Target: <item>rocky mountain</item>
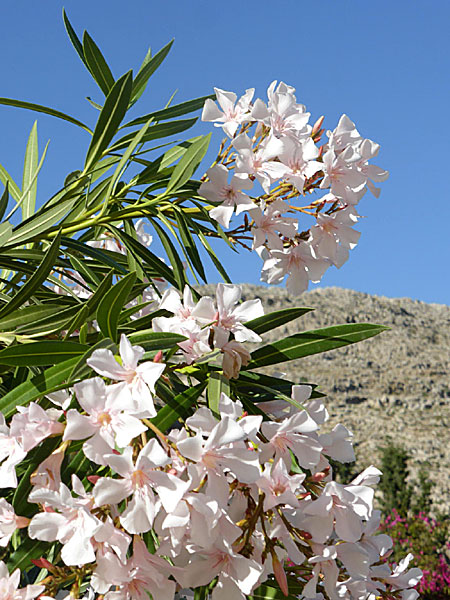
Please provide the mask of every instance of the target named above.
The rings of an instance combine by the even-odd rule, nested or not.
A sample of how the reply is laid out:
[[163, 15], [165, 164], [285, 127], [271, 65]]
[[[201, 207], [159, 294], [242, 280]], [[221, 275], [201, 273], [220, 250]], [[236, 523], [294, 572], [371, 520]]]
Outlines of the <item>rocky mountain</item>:
[[434, 482], [433, 501], [435, 509], [450, 511], [450, 306], [430, 304], [405, 298], [386, 298], [339, 288], [316, 289], [294, 298], [283, 289], [244, 285], [244, 296], [248, 299], [260, 297], [267, 312], [295, 306], [309, 306], [314, 311], [264, 336], [264, 343], [301, 331], [345, 323], [364, 322], [383, 324], [391, 329], [371, 339], [343, 348], [286, 363], [279, 367], [294, 381], [307, 381], [319, 384], [321, 391], [327, 394], [326, 403], [331, 418], [327, 425], [332, 427], [340, 421], [354, 432], [354, 441], [358, 470], [379, 462], [379, 450], [391, 441], [407, 449], [411, 456], [410, 467], [413, 478], [421, 465], [429, 470], [430, 478]]

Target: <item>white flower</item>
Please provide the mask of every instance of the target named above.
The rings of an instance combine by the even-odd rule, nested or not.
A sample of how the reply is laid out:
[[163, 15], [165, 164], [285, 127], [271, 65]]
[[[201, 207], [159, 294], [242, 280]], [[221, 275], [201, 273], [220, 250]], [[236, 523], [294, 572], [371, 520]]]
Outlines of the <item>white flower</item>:
[[126, 382], [129, 391], [134, 402], [134, 411], [136, 415], [147, 417], [154, 417], [157, 413], [154, 406], [152, 393], [155, 392], [155, 384], [164, 371], [166, 365], [162, 363], [146, 362], [140, 365], [137, 364], [143, 357], [144, 349], [139, 346], [132, 346], [126, 336], [122, 333], [120, 343], [120, 353], [122, 365], [117, 362], [109, 349], [96, 349], [86, 363], [98, 373], [113, 380]]
[[237, 96], [235, 93], [222, 90], [219, 88], [214, 88], [217, 100], [222, 110], [219, 110], [213, 100], [206, 99], [202, 114], [202, 121], [214, 121], [216, 127], [222, 127], [224, 131], [229, 137], [233, 137], [241, 124], [250, 120], [249, 115], [250, 106], [254, 93], [254, 88], [247, 89], [244, 95], [237, 101]]
[[14, 509], [4, 498], [0, 498], [0, 547], [6, 547], [16, 529], [25, 527], [29, 524], [29, 519], [25, 517], [16, 516]]
[[44, 585], [28, 585], [24, 588], [18, 589], [21, 575], [19, 569], [17, 569], [10, 575], [4, 562], [0, 560], [0, 596], [1, 600], [32, 600], [44, 591], [45, 587]]
[[246, 174], [234, 174], [228, 183], [228, 169], [223, 165], [219, 164], [208, 169], [207, 174], [209, 181], [202, 183], [199, 188], [198, 194], [213, 202], [218, 202], [220, 205], [209, 210], [212, 218], [218, 221], [223, 227], [228, 228], [230, 221], [235, 209], [238, 216], [242, 211], [254, 208], [255, 204], [242, 190], [248, 190], [252, 188], [253, 184]]
[[131, 395], [123, 394], [123, 384], [107, 386], [101, 378], [97, 377], [80, 382], [74, 386], [77, 399], [81, 407], [86, 411], [87, 415], [80, 414], [76, 409], [72, 409], [67, 412], [67, 424], [64, 432], [63, 441], [90, 438], [83, 446], [84, 453], [92, 460], [99, 464], [105, 464], [104, 455], [111, 452], [116, 445], [121, 448], [127, 446], [132, 440], [147, 429], [139, 419], [129, 414], [133, 409]]

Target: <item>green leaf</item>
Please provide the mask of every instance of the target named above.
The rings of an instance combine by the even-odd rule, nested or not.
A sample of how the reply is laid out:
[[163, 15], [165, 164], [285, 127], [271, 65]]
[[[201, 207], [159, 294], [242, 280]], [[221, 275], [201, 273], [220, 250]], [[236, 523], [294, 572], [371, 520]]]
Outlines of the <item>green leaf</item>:
[[0, 224], [0, 248], [5, 245], [10, 240], [12, 232], [12, 225], [8, 222], [7, 221]]
[[84, 171], [88, 171], [101, 157], [116, 133], [119, 126], [127, 110], [131, 92], [132, 82], [132, 72], [130, 71], [115, 82], [106, 99], [102, 110], [99, 116], [87, 154]]
[[100, 50], [86, 30], [83, 35], [83, 53], [90, 72], [102, 91], [106, 97], [114, 84], [114, 78], [108, 65]]
[[104, 296], [100, 302], [97, 311], [97, 322], [104, 336], [116, 341], [117, 335], [117, 326], [119, 319], [120, 313], [127, 301], [136, 279], [136, 272], [131, 272], [114, 285]]
[[184, 154], [176, 166], [169, 181], [166, 192], [168, 194], [172, 193], [183, 186], [190, 179], [205, 155], [211, 138], [211, 133], [206, 136], [201, 138], [190, 146]]
[[14, 229], [8, 244], [8, 247], [19, 245], [31, 241], [37, 236], [46, 232], [59, 222], [64, 215], [72, 208], [77, 201], [77, 198], [70, 197], [48, 208], [43, 208], [36, 213], [30, 218], [19, 225]]
[[53, 365], [67, 360], [85, 353], [89, 348], [89, 346], [67, 341], [49, 340], [10, 346], [0, 351], [0, 364], [15, 366], [42, 366]]
[[[38, 146], [37, 125], [37, 121], [35, 121], [30, 133], [27, 144], [23, 171], [22, 186], [24, 197], [22, 205], [22, 209], [23, 221], [29, 217], [34, 213], [37, 191], [37, 182], [35, 177], [35, 173], [37, 169], [38, 161]], [[29, 188], [29, 192], [26, 192], [27, 188]]]
[[219, 403], [221, 394], [223, 393], [230, 397], [230, 384], [228, 379], [220, 372], [213, 371], [209, 374], [207, 393], [208, 405], [210, 409], [217, 418], [220, 418], [219, 409]]
[[10, 572], [18, 569], [25, 572], [34, 566], [30, 559], [36, 559], [42, 557], [49, 550], [49, 546], [48, 542], [43, 542], [38, 540], [34, 540], [30, 538], [26, 538], [21, 544], [17, 550], [11, 554], [8, 560], [8, 565]]
[[112, 253], [89, 246], [78, 240], [62, 236], [61, 240], [61, 245], [64, 247], [70, 248], [86, 255], [109, 267], [114, 269], [115, 272], [125, 275], [128, 271], [111, 257], [117, 253]]
[[162, 432], [169, 430], [172, 426], [179, 418], [184, 420], [186, 418], [191, 414], [193, 406], [204, 390], [206, 386], [206, 382], [202, 382], [196, 386], [189, 388], [171, 399], [167, 398], [167, 404], [158, 410], [158, 415], [151, 420]]
[[25, 472], [18, 477], [18, 485], [14, 493], [12, 504], [17, 515], [27, 515], [29, 518], [33, 513], [38, 511], [36, 504], [31, 504], [26, 501], [32, 486], [30, 480], [31, 475], [35, 472], [40, 463], [44, 461], [58, 446], [61, 442], [61, 438], [48, 438], [41, 444], [30, 452], [26, 459], [28, 463]]
[[177, 285], [176, 280], [170, 268], [160, 259], [147, 248], [127, 234], [119, 229], [110, 227], [116, 237], [118, 237], [122, 241], [129, 251], [133, 253], [135, 257], [139, 258], [152, 268], [158, 276], [163, 277], [173, 285]]
[[85, 58], [82, 44], [78, 37], [69, 20], [64, 8], [63, 9], [63, 18], [66, 30], [71, 41], [76, 51], [86, 68], [90, 70]]
[[72, 358], [47, 369], [40, 374], [35, 376], [30, 380], [24, 382], [14, 388], [0, 399], [0, 410], [7, 420], [13, 414], [17, 405], [25, 406], [31, 402], [36, 400], [49, 393], [67, 387], [74, 382], [70, 379], [70, 375], [79, 358]]
[[48, 317], [56, 313], [61, 311], [62, 305], [54, 303], [49, 304], [45, 304], [25, 306], [17, 310], [5, 318], [0, 319], [0, 331], [14, 331], [16, 327], [23, 326], [29, 323], [33, 323], [44, 317]]
[[42, 113], [64, 120], [80, 127], [92, 135], [92, 130], [86, 125], [77, 119], [55, 109], [41, 105], [33, 103], [4, 97], [0, 97], [0, 104], [16, 107]]
[[134, 119], [131, 121], [122, 125], [122, 128], [142, 124], [151, 118], [156, 121], [167, 120], [167, 119], [179, 117], [202, 108], [207, 99], [211, 99], [216, 97], [215, 94], [212, 94], [171, 106], [167, 108], [153, 112], [138, 118]]
[[58, 234], [47, 251], [39, 267], [29, 280], [24, 283], [14, 297], [4, 306], [0, 310], [0, 319], [6, 316], [24, 304], [45, 281], [53, 268], [59, 253], [60, 235]]
[[[142, 141], [145, 142], [166, 137], [180, 133], [190, 128], [196, 123], [197, 119], [193, 118], [194, 119], [183, 119], [173, 121], [166, 123], [156, 124], [150, 127]], [[117, 140], [108, 150], [108, 152], [116, 152], [128, 146], [130, 142], [137, 132], [132, 132]]]
[[92, 370], [86, 362], [89, 357], [98, 349], [108, 349], [115, 353], [117, 352], [117, 347], [113, 341], [109, 338], [104, 338], [91, 347], [86, 352], [73, 366], [70, 372], [69, 378], [70, 380], [79, 379], [83, 379], [90, 376]]
[[302, 307], [298, 307], [296, 308], [292, 308], [284, 309], [267, 314], [252, 320], [245, 323], [245, 326], [258, 334], [262, 334], [278, 327], [298, 318], [315, 309]]
[[201, 259], [197, 248], [189, 228], [189, 220], [181, 210], [175, 210], [175, 216], [179, 229], [181, 239], [185, 249], [192, 264], [203, 280], [206, 284], [206, 277]]
[[207, 240], [203, 233], [198, 229], [197, 234], [202, 244], [205, 248], [211, 260], [215, 266], [217, 270], [223, 279], [227, 283], [232, 283], [231, 279], [223, 266], [221, 261], [217, 257]]
[[161, 350], [172, 348], [179, 342], [181, 342], [187, 339], [185, 336], [178, 334], [166, 332], [155, 332], [150, 329], [133, 332], [127, 335], [128, 338], [132, 344], [136, 344], [142, 346], [146, 351]]
[[256, 350], [251, 355], [252, 359], [245, 369], [252, 369], [280, 363], [327, 351], [364, 340], [380, 333], [388, 328], [384, 326], [364, 323], [339, 325], [295, 334]]
[[18, 202], [21, 196], [21, 191], [20, 189], [6, 170], [1, 164], [0, 167], [0, 179], [5, 186], [8, 186], [8, 190], [11, 195], [16, 202]]
[[131, 97], [131, 102], [134, 103], [141, 96], [145, 89], [149, 79], [151, 76], [161, 64], [169, 52], [174, 40], [171, 40], [167, 45], [162, 48], [159, 52], [147, 61], [143, 65], [136, 76], [133, 82]]
[[90, 312], [87, 302], [76, 314], [72, 320], [67, 327], [67, 329], [64, 338], [65, 342], [72, 334], [76, 330], [86, 323], [87, 323]]
[[166, 252], [168, 258], [172, 266], [174, 275], [176, 280], [176, 287], [181, 291], [183, 291], [184, 287], [188, 282], [183, 264], [177, 251], [164, 229], [157, 223], [156, 219], [149, 219], [156, 231]]
[[2, 195], [0, 199], [0, 221], [2, 220], [6, 211], [9, 201], [9, 182], [7, 179], [5, 186], [5, 188]]
[[249, 596], [249, 600], [297, 600], [297, 599], [301, 593], [302, 588], [299, 586], [295, 586], [296, 590], [292, 590], [292, 585], [289, 583], [289, 587], [295, 594], [290, 594], [286, 597], [279, 587], [275, 587], [276, 584], [273, 585], [261, 585], [253, 591], [253, 593]]
[[150, 120], [138, 131], [131, 141], [129, 145], [118, 164], [114, 173], [110, 181], [106, 194], [106, 201], [112, 195], [117, 182], [122, 173], [136, 148], [142, 141], [150, 125]]

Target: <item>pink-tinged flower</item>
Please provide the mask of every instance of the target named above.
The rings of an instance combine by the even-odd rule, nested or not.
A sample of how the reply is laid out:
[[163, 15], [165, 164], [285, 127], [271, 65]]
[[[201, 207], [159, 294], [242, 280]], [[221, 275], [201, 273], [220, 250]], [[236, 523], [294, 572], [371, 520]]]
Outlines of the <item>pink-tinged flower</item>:
[[314, 565], [312, 573], [312, 577], [304, 587], [302, 593], [305, 598], [317, 598], [317, 587], [320, 573], [322, 576], [322, 582], [328, 597], [332, 600], [339, 600], [337, 588], [339, 569], [335, 561], [337, 555], [336, 546], [323, 546], [315, 545], [315, 550], [316, 554], [307, 561]]
[[290, 138], [283, 139], [283, 149], [279, 156], [280, 161], [286, 166], [283, 178], [293, 185], [302, 194], [306, 179], [310, 178], [318, 172], [322, 170], [322, 163], [315, 160], [319, 156], [319, 151], [312, 138], [308, 137], [301, 140], [297, 140]]
[[69, 442], [64, 443], [51, 454], [41, 463], [39, 465], [34, 473], [30, 477], [30, 481], [33, 486], [37, 488], [41, 487], [55, 491], [58, 491], [61, 483], [61, 467], [64, 456], [65, 450]]
[[112, 585], [121, 583], [122, 577], [117, 578], [117, 574], [122, 572], [123, 568], [127, 561], [127, 551], [131, 540], [130, 536], [114, 527], [112, 520], [109, 516], [94, 536], [93, 544], [96, 552], [96, 567], [90, 581], [92, 588], [99, 593], [106, 593]]
[[74, 498], [66, 485], [61, 483], [58, 492], [42, 488], [34, 489], [28, 497], [28, 501], [47, 505], [54, 510], [39, 513], [32, 518], [28, 528], [29, 538], [47, 541], [58, 541], [63, 544], [61, 557], [66, 565], [81, 565], [95, 561], [95, 553], [92, 541], [93, 536], [102, 528], [102, 522], [90, 513], [93, 506], [93, 500], [85, 494], [84, 489], [80, 481], [73, 474], [72, 481], [74, 489], [80, 497]]
[[341, 116], [337, 126], [334, 131], [327, 131], [327, 135], [329, 138], [328, 146], [334, 150], [338, 154], [343, 151], [349, 146], [357, 146], [363, 139], [356, 128], [355, 123], [350, 120], [348, 116], [344, 114]]
[[212, 202], [221, 204], [209, 210], [212, 218], [218, 221], [223, 227], [228, 228], [232, 216], [235, 210], [237, 215], [256, 206], [249, 196], [245, 194], [242, 190], [248, 190], [252, 188], [253, 184], [246, 174], [234, 174], [228, 183], [228, 178], [229, 172], [224, 165], [219, 164], [208, 169], [207, 174], [209, 181], [202, 183], [197, 193]]
[[343, 463], [355, 461], [355, 458], [352, 441], [353, 435], [346, 427], [341, 424], [337, 424], [330, 433], [327, 433], [319, 435], [319, 441], [323, 447], [323, 454], [329, 456], [333, 459]]
[[159, 499], [165, 510], [169, 512], [175, 508], [189, 487], [189, 482], [185, 482], [173, 475], [157, 469], [168, 464], [170, 459], [155, 439], [148, 442], [141, 451], [134, 465], [131, 447], [126, 447], [122, 455], [110, 454], [105, 457], [110, 466], [122, 479], [100, 478], [95, 485], [93, 492], [97, 506], [108, 504], [116, 504], [133, 495], [120, 519], [122, 526], [130, 533], [142, 533], [151, 530], [157, 509], [157, 502], [153, 490], [157, 492]]
[[176, 588], [176, 584], [168, 578], [174, 568], [165, 560], [155, 555], [150, 554], [141, 538], [134, 536], [133, 545], [133, 555], [125, 565], [120, 565], [116, 572], [112, 574], [113, 578], [112, 582], [119, 586], [118, 590], [108, 592], [105, 596], [105, 600], [148, 600], [150, 593], [153, 600], [173, 600]]
[[227, 136], [233, 137], [241, 124], [250, 121], [250, 112], [251, 103], [254, 93], [254, 88], [247, 89], [244, 95], [238, 101], [235, 93], [222, 90], [218, 88], [213, 88], [216, 94], [216, 98], [222, 110], [219, 110], [217, 106], [212, 99], [206, 99], [202, 114], [202, 121], [210, 121], [215, 122], [215, 127], [222, 127]]
[[348, 249], [353, 249], [356, 245], [360, 237], [361, 233], [351, 228], [357, 222], [358, 217], [353, 206], [347, 208], [336, 212], [330, 215], [322, 213], [318, 213], [316, 217], [317, 223], [311, 230], [311, 243], [317, 256], [328, 259], [339, 268], [344, 263], [348, 256]]
[[152, 393], [155, 393], [155, 384], [164, 371], [166, 365], [162, 363], [147, 362], [138, 365], [144, 354], [144, 349], [139, 346], [132, 346], [127, 337], [122, 333], [120, 343], [120, 355], [122, 364], [118, 363], [109, 349], [99, 349], [94, 351], [86, 361], [91, 368], [101, 375], [116, 381], [124, 381], [131, 395], [134, 405], [133, 412], [138, 416], [152, 417], [156, 416], [157, 412], [154, 406]]
[[212, 600], [241, 600], [252, 592], [260, 578], [263, 568], [259, 563], [234, 552], [231, 547], [223, 547], [201, 552], [202, 558], [195, 558], [186, 566], [184, 575], [178, 579], [184, 587], [195, 587], [208, 584], [218, 575], [218, 581], [211, 595]]
[[293, 238], [297, 232], [297, 219], [290, 217], [283, 217], [282, 213], [288, 210], [288, 205], [281, 200], [277, 200], [264, 208], [264, 212], [260, 208], [256, 208], [249, 211], [249, 215], [253, 219], [254, 224], [251, 230], [254, 236], [253, 249], [257, 248], [267, 243], [269, 250], [275, 249], [282, 250], [283, 246], [283, 242], [282, 237], [289, 238]]
[[263, 434], [269, 441], [262, 445], [262, 454], [264, 461], [275, 455], [275, 460], [282, 459], [286, 465], [290, 470], [291, 464], [290, 450], [294, 453], [299, 463], [302, 467], [310, 469], [317, 465], [321, 456], [322, 446], [312, 434], [319, 428], [317, 424], [304, 409], [279, 423], [267, 421], [262, 423], [261, 428]]
[[390, 576], [385, 578], [384, 582], [390, 584], [394, 590], [399, 590], [413, 587], [419, 583], [424, 573], [418, 568], [412, 568], [407, 571], [409, 563], [415, 558], [410, 552], [406, 557], [399, 562]]
[[[190, 460], [194, 461], [202, 474], [208, 474], [208, 483], [213, 479], [223, 476], [223, 470], [231, 471], [242, 483], [253, 483], [260, 477], [261, 472], [257, 453], [249, 449], [243, 441], [247, 434], [232, 418], [225, 416], [217, 424], [211, 432], [206, 442], [200, 433], [195, 436], [187, 438], [178, 442], [178, 448], [182, 455]], [[216, 497], [212, 493], [210, 497]]]
[[6, 547], [13, 534], [16, 529], [22, 528], [27, 526], [29, 522], [29, 518], [18, 516], [16, 515], [14, 509], [4, 498], [0, 498], [0, 547]]
[[306, 503], [301, 509], [304, 516], [303, 526], [312, 536], [314, 541], [324, 543], [330, 536], [334, 528], [338, 537], [345, 541], [356, 542], [360, 540], [363, 532], [363, 519], [366, 520], [370, 517], [371, 507], [368, 503], [373, 495], [373, 490], [365, 486], [344, 486], [333, 481], [326, 484], [321, 496], [315, 500]]
[[238, 342], [250, 341], [251, 342], [261, 342], [261, 337], [254, 332], [243, 325], [246, 322], [264, 315], [264, 310], [260, 299], [250, 300], [238, 304], [241, 298], [242, 292], [241, 286], [235, 285], [218, 283], [216, 293], [217, 306], [218, 310], [216, 316], [216, 326], [224, 330], [232, 332], [235, 338]]
[[331, 193], [349, 204], [354, 204], [358, 201], [360, 197], [355, 195], [358, 191], [363, 190], [367, 180], [366, 176], [357, 168], [356, 163], [362, 158], [353, 147], [348, 146], [343, 152], [338, 155], [331, 149], [324, 153], [322, 168], [324, 176], [319, 188], [330, 188]]
[[267, 107], [262, 100], [256, 100], [251, 114], [254, 119], [259, 121], [271, 129], [275, 136], [280, 137], [291, 136], [297, 138], [308, 134], [308, 128], [307, 124], [311, 113], [305, 112], [305, 106], [296, 102], [295, 91], [293, 87], [281, 82], [276, 86], [277, 82], [273, 81], [268, 88], [267, 93], [269, 102]]
[[223, 354], [222, 369], [226, 378], [231, 379], [239, 377], [239, 373], [242, 367], [248, 365], [251, 359], [250, 352], [239, 342], [235, 340], [229, 340], [229, 333], [222, 330], [216, 330], [214, 343], [216, 348], [220, 349]]
[[261, 478], [256, 481], [259, 488], [265, 495], [263, 509], [266, 511], [271, 509], [278, 505], [282, 504], [292, 508], [296, 508], [300, 505], [296, 494], [307, 491], [301, 484], [305, 478], [305, 474], [289, 475], [285, 464], [283, 460], [279, 459], [271, 465], [267, 464]]
[[83, 446], [83, 451], [89, 459], [99, 464], [106, 464], [104, 455], [109, 453], [117, 446], [121, 448], [126, 446], [136, 437], [148, 428], [137, 418], [129, 413], [135, 409], [130, 395], [122, 393], [125, 383], [107, 386], [99, 376], [80, 382], [74, 386], [77, 399], [82, 409], [86, 411], [87, 415], [83, 415], [73, 408], [66, 413], [67, 423], [63, 437], [64, 441], [90, 438]]
[[252, 141], [245, 133], [240, 135], [234, 140], [233, 145], [238, 153], [236, 160], [236, 176], [240, 175], [251, 176], [255, 177], [259, 182], [267, 194], [271, 184], [278, 179], [284, 176], [286, 169], [282, 163], [273, 161], [283, 150], [283, 145], [282, 141], [273, 136], [268, 137], [265, 141], [260, 144], [257, 149], [253, 148]]
[[204, 494], [190, 493], [184, 496], [174, 511], [164, 517], [160, 525], [160, 533], [159, 538], [161, 542], [160, 552], [173, 556], [177, 556], [188, 540], [200, 548], [209, 548], [215, 544], [218, 537], [221, 533], [220, 527], [217, 527], [220, 519], [224, 514], [217, 501]]
[[280, 283], [287, 274], [288, 276], [286, 287], [290, 293], [298, 295], [305, 291], [308, 287], [309, 279], [315, 283], [319, 281], [326, 270], [330, 265], [329, 261], [325, 259], [315, 257], [312, 247], [309, 243], [300, 242], [298, 245], [281, 250], [273, 250], [266, 258], [263, 266], [261, 278], [269, 283]]
[[64, 424], [57, 421], [63, 413], [56, 409], [48, 409], [47, 411], [34, 402], [29, 403], [26, 407], [16, 406], [18, 412], [14, 415], [11, 421], [10, 430], [12, 436], [20, 440], [24, 451], [28, 452], [46, 438], [52, 435], [57, 435], [62, 433], [64, 429]]
[[2, 413], [0, 411], [0, 488], [12, 487], [16, 488], [18, 483], [15, 469], [16, 465], [22, 461], [27, 455], [19, 439], [12, 435], [8, 426]]
[[1, 600], [33, 600], [46, 589], [44, 585], [27, 585], [26, 588], [18, 588], [20, 582], [21, 574], [19, 569], [17, 569], [10, 575], [4, 562], [0, 560], [0, 596]]

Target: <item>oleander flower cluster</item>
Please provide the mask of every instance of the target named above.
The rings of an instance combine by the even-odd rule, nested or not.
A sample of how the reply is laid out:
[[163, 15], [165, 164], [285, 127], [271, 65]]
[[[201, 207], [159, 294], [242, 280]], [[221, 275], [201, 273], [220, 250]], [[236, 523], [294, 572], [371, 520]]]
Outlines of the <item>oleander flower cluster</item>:
[[274, 81], [267, 90], [267, 104], [259, 98], [253, 101], [254, 89], [248, 89], [239, 100], [235, 93], [215, 88], [216, 98], [220, 108], [209, 98], [204, 105], [202, 119], [222, 128], [228, 138], [223, 141], [215, 164], [208, 170], [198, 194], [212, 203], [209, 213], [222, 227], [229, 228], [232, 215], [246, 212], [244, 223], [229, 233], [230, 237], [242, 245], [251, 233], [253, 237], [252, 247], [264, 261], [260, 279], [270, 284], [281, 283], [287, 275], [287, 289], [295, 295], [307, 289], [309, 281], [318, 282], [328, 267], [334, 265], [339, 268], [347, 261], [350, 249], [356, 246], [361, 234], [353, 228], [360, 218], [356, 206], [368, 189], [377, 197], [380, 191], [373, 183], [384, 181], [389, 172], [369, 162], [378, 155], [379, 144], [362, 137], [351, 120], [344, 114], [335, 129], [327, 132], [327, 141], [321, 145], [323, 116], [312, 126], [308, 123], [310, 116], [304, 105], [298, 103], [292, 86]]
[[[422, 576], [418, 568], [408, 568], [412, 554], [391, 568], [386, 561], [393, 544], [388, 534], [377, 534], [381, 514], [373, 508], [374, 489], [381, 472], [371, 465], [348, 485], [335, 482], [329, 460], [353, 462], [352, 434], [342, 423], [326, 431], [328, 413], [321, 398], [311, 398], [311, 385], [293, 385], [290, 397], [258, 403], [259, 414], [248, 414], [240, 401], [222, 393], [216, 407], [200, 396], [195, 412], [164, 434], [153, 422], [159, 411], [154, 387], [171, 365], [144, 359], [144, 350], [122, 335], [118, 357], [108, 349], [96, 349], [86, 361], [97, 375], [74, 384], [72, 389], [48, 395], [44, 405], [34, 402], [18, 407], [8, 424], [3, 416], [0, 425], [0, 487], [17, 488], [16, 470], [31, 451], [52, 439], [59, 440], [54, 450], [46, 456], [30, 478], [32, 489], [26, 501], [37, 508], [29, 517], [18, 515], [6, 499], [0, 501], [0, 547], [11, 545], [19, 529], [26, 530], [29, 537], [60, 549], [32, 561], [48, 574], [35, 584], [20, 587], [20, 571], [9, 574], [4, 563], [0, 563], [0, 597], [6, 600], [51, 598], [81, 581], [89, 583], [88, 597], [109, 600], [143, 600], [149, 593], [156, 600], [172, 600], [177, 591], [207, 586], [213, 600], [246, 598], [263, 582], [276, 581], [286, 595], [293, 586], [298, 597], [358, 600], [385, 597], [413, 600], [419, 595], [413, 588]], [[163, 301], [173, 309], [172, 328], [194, 328], [205, 319], [213, 335], [221, 329], [239, 342], [253, 340], [241, 320], [251, 304], [235, 306], [236, 296], [227, 286], [219, 290], [216, 307], [209, 298], [194, 306], [187, 292], [183, 303], [169, 292]], [[65, 456], [75, 449], [93, 467], [84, 479], [64, 468]]]

